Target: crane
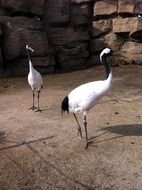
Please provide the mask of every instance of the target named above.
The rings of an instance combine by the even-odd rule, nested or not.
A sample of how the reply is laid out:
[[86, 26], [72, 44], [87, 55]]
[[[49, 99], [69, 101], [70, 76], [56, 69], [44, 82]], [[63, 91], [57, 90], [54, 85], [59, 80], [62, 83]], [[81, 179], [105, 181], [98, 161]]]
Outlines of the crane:
[[[29, 66], [28, 81], [29, 84], [32, 90], [33, 98], [33, 104], [31, 108], [28, 109], [32, 109], [35, 112], [41, 111], [39, 104], [40, 93], [42, 88], [43, 88], [43, 80], [41, 74], [36, 70], [35, 70], [31, 61], [30, 55], [29, 51], [34, 52], [34, 50], [28, 45], [26, 45], [26, 49], [28, 57]], [[35, 92], [37, 92], [38, 105], [36, 108], [35, 105]]]
[[114, 55], [119, 55], [119, 52], [113, 52], [112, 49], [108, 48], [105, 48], [100, 54], [100, 60], [103, 65], [104, 65], [106, 74], [106, 79], [104, 80], [90, 82], [79, 86], [71, 91], [63, 100], [61, 106], [62, 113], [66, 111], [68, 113], [73, 113], [73, 115], [77, 123], [78, 127], [77, 126], [78, 132], [78, 136], [79, 134], [82, 139], [82, 132], [81, 127], [77, 118], [76, 113], [81, 112], [83, 113], [83, 121], [85, 129], [86, 141], [86, 147], [85, 147], [87, 150], [89, 142], [87, 128], [87, 114], [90, 109], [94, 107], [101, 98], [108, 92], [112, 85], [112, 80], [113, 78], [112, 71], [108, 63], [107, 62], [107, 57]]

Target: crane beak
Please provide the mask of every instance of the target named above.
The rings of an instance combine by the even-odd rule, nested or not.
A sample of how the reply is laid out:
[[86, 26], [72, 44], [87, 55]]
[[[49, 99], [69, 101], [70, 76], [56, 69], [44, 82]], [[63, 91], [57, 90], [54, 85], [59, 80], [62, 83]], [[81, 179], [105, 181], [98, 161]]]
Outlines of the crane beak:
[[27, 48], [33, 52], [35, 51], [30, 47]]
[[31, 51], [34, 52], [34, 50], [28, 45], [26, 45], [26, 49]]

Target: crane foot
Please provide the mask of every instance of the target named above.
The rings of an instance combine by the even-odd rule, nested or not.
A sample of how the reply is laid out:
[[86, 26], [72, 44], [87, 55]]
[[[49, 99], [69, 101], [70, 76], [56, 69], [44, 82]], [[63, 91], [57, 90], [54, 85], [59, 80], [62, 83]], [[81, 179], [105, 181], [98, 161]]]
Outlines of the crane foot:
[[90, 144], [92, 144], [93, 141], [87, 141], [86, 144], [85, 149], [87, 149]]
[[36, 106], [33, 106], [27, 109], [32, 110], [33, 110], [33, 111], [38, 108], [34, 107]]
[[42, 112], [42, 110], [38, 108], [34, 109], [34, 112]]

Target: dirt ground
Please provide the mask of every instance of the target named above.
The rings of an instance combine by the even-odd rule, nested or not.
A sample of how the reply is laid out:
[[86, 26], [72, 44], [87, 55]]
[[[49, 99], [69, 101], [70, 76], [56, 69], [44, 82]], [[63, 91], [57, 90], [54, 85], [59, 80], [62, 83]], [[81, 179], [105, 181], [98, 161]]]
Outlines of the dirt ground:
[[[72, 114], [61, 116], [60, 106], [63, 98], [67, 94], [75, 87], [83, 83], [104, 78], [104, 68], [100, 66], [70, 73], [44, 76], [44, 87], [41, 96], [41, 103], [42, 113], [35, 113], [27, 108], [31, 107], [32, 99], [32, 94], [27, 82], [27, 77], [20, 78], [0, 79], [0, 190], [94, 190], [142, 190], [142, 66], [127, 65], [113, 68], [113, 72], [114, 80], [112, 90], [88, 113], [88, 135], [93, 142], [88, 149], [84, 149], [85, 143], [85, 135], [83, 126], [82, 125], [83, 135], [83, 140], [77, 136], [77, 126]], [[82, 123], [82, 114], [78, 114], [81, 125]]]

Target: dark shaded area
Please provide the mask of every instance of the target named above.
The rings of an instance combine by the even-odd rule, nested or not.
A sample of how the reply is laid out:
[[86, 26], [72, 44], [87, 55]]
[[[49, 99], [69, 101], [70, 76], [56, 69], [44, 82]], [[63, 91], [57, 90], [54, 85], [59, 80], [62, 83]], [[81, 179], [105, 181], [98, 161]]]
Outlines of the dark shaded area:
[[125, 124], [123, 125], [119, 125], [106, 127], [102, 129], [102, 130], [112, 133], [114, 133], [125, 136], [142, 136], [142, 124], [132, 124], [128, 125], [130, 124], [126, 125]]

